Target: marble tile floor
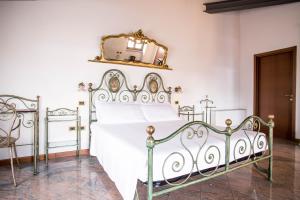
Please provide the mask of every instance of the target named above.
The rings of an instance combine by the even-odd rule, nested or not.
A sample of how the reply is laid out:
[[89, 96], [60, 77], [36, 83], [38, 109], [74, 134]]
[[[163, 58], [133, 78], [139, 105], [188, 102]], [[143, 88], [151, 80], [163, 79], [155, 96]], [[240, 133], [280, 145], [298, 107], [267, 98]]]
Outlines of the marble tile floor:
[[[16, 175], [18, 186], [16, 189], [12, 183], [10, 168], [9, 166], [0, 166], [0, 200], [4, 199], [57, 200], [90, 200], [98, 199], [101, 200], [123, 200], [114, 184], [109, 178], [99, 163], [96, 158], [85, 156], [78, 160], [72, 157], [53, 160], [49, 161], [49, 169], [45, 167], [44, 162], [40, 162], [40, 173], [36, 176], [32, 175], [32, 166], [23, 164], [21, 169], [16, 169]], [[287, 200], [300, 199], [300, 146], [297, 146], [290, 142], [280, 140], [276, 140], [274, 146], [274, 181], [271, 183], [251, 166], [236, 171], [219, 177], [203, 183], [197, 184], [181, 190], [154, 199], [165, 200], [251, 200]], [[140, 200], [145, 199], [146, 188], [139, 182], [138, 190], [140, 195]]]

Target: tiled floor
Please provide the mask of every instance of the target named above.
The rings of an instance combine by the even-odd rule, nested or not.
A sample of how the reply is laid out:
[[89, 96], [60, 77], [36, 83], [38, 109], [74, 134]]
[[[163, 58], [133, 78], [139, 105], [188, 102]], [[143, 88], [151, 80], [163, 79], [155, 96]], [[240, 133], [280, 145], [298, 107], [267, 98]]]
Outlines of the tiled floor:
[[[108, 177], [95, 158], [83, 157], [80, 161], [73, 158], [67, 158], [50, 162], [48, 170], [41, 161], [40, 172], [38, 176], [32, 176], [32, 169], [30, 165], [24, 166], [20, 170], [16, 170], [18, 186], [17, 188], [13, 187], [9, 166], [4, 167], [0, 167], [0, 199], [53, 199], [66, 200], [70, 199], [74, 200], [81, 199], [117, 200], [122, 199], [114, 184]], [[296, 146], [289, 142], [281, 141], [276, 141], [274, 147], [274, 180], [271, 184], [268, 180], [256, 172], [253, 167], [248, 167], [206, 182], [189, 187], [158, 198], [161, 200], [211, 200], [217, 199], [224, 200], [235, 200], [239, 199], [244, 200], [248, 199], [259, 200], [271, 199], [278, 200], [300, 199], [300, 146]], [[139, 183], [139, 192], [141, 195], [145, 193], [145, 188]]]

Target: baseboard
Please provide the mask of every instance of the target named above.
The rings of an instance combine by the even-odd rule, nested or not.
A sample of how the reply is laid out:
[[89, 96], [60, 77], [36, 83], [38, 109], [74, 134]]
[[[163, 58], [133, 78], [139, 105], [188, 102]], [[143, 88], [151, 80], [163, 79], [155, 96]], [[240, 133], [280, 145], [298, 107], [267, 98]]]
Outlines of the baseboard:
[[[76, 156], [76, 151], [68, 151], [64, 152], [50, 153], [48, 156], [49, 160], [57, 158], [70, 157]], [[32, 163], [33, 161], [33, 156], [28, 156], [24, 157], [19, 157], [19, 160], [21, 164], [24, 163]], [[0, 166], [9, 165], [10, 165], [10, 159], [6, 159], [4, 160], [0, 160]], [[80, 151], [80, 155], [89, 155], [89, 149], [83, 149], [81, 150]], [[45, 160], [45, 154], [43, 154], [39, 156], [39, 159], [40, 161]]]

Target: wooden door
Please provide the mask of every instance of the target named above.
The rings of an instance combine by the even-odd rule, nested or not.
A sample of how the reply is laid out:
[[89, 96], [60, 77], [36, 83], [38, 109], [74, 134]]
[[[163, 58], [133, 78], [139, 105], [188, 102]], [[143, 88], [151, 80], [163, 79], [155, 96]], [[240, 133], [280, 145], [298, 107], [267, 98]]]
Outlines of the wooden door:
[[266, 53], [255, 55], [255, 93], [254, 102], [255, 102], [254, 109], [255, 107], [254, 113], [267, 121], [267, 117], [270, 113], [275, 115], [275, 121], [274, 136], [287, 139], [294, 139], [295, 133], [295, 112], [296, 70], [296, 46], [291, 48], [283, 49]]

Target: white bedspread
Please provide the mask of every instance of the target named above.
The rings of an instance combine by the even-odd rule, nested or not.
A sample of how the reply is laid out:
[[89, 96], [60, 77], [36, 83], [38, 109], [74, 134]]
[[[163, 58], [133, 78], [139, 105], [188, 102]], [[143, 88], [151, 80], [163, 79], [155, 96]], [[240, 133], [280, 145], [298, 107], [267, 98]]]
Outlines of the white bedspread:
[[[134, 196], [136, 185], [138, 179], [144, 182], [147, 181], [147, 156], [146, 137], [147, 139], [146, 127], [150, 125], [154, 126], [156, 130], [153, 136], [156, 139], [161, 139], [171, 134], [187, 122], [182, 120], [175, 121], [139, 123], [129, 124], [119, 124], [101, 125], [94, 122], [91, 126], [92, 136], [90, 153], [98, 158], [100, 163], [111, 179], [116, 185], [124, 200], [132, 200]], [[155, 146], [153, 160], [153, 180], [158, 181], [176, 177], [190, 173], [191, 171], [196, 172], [197, 168], [193, 168], [191, 155], [185, 150], [180, 142], [180, 134], [166, 143]], [[225, 136], [210, 131], [206, 142], [199, 154], [197, 160], [198, 166], [198, 170], [202, 170], [214, 167], [225, 163]], [[249, 138], [241, 131], [234, 134], [231, 138], [230, 161], [249, 155], [250, 151], [250, 144], [249, 139], [253, 142], [256, 133], [247, 131]], [[183, 136], [183, 142], [188, 148], [192, 154], [195, 161], [199, 148], [204, 143], [205, 137], [197, 139], [196, 136], [192, 141]], [[178, 161], [183, 164], [181, 155], [185, 158], [185, 164], [181, 171], [176, 173], [172, 169], [172, 165], [174, 161]], [[265, 137], [256, 137], [254, 143], [256, 144], [258, 139], [264, 142], [263, 149], [259, 149], [257, 145], [254, 145], [254, 153], [261, 152], [266, 146]], [[245, 141], [247, 147], [244, 154], [237, 153]], [[211, 163], [205, 162], [205, 157], [209, 160], [210, 153], [215, 156]], [[164, 162], [169, 154], [173, 152], [177, 152], [168, 159], [163, 167]], [[263, 132], [258, 134], [264, 136]], [[233, 147], [238, 143], [235, 148]]]

